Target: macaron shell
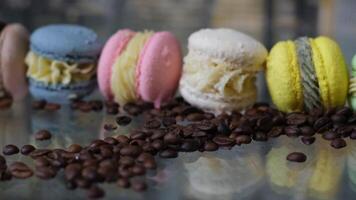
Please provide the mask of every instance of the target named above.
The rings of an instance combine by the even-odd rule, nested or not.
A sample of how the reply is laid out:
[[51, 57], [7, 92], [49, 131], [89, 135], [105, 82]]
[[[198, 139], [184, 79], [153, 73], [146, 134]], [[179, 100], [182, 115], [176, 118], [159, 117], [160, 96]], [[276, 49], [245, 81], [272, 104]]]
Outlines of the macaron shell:
[[104, 47], [99, 60], [97, 72], [99, 89], [106, 99], [111, 100], [113, 99], [113, 95], [111, 89], [111, 76], [112, 68], [116, 59], [122, 52], [125, 48], [127, 44], [130, 40], [135, 34], [136, 33], [128, 29], [124, 29], [117, 32], [112, 36], [109, 39], [106, 43]]
[[19, 100], [26, 96], [28, 90], [26, 80], [26, 67], [24, 61], [26, 54], [28, 50], [28, 41], [29, 35], [26, 29], [22, 25], [18, 24], [10, 24], [5, 27], [1, 34], [1, 38], [2, 44], [0, 51], [0, 59], [1, 63], [0, 64], [3, 83], [5, 88], [12, 96], [14, 100]]
[[348, 73], [345, 61], [341, 50], [337, 43], [329, 38], [321, 36], [315, 39], [311, 39], [311, 42], [313, 54], [313, 59], [319, 83], [320, 90], [324, 106], [327, 107], [331, 107], [344, 106], [347, 97], [349, 80]]
[[273, 101], [276, 106], [282, 111], [288, 112], [295, 111], [301, 111], [303, 108], [303, 98], [302, 91], [301, 80], [295, 45], [293, 41], [287, 41], [283, 42], [278, 42], [271, 50], [269, 55], [267, 59], [267, 64], [266, 77], [270, 94]]
[[140, 55], [140, 57], [136, 71], [136, 81], [137, 83], [136, 88], [138, 96], [145, 101], [154, 102], [155, 107], [159, 108], [162, 102], [166, 101], [173, 97], [177, 88], [182, 69], [182, 58], [180, 45], [176, 38], [170, 32], [157, 32], [147, 41]]

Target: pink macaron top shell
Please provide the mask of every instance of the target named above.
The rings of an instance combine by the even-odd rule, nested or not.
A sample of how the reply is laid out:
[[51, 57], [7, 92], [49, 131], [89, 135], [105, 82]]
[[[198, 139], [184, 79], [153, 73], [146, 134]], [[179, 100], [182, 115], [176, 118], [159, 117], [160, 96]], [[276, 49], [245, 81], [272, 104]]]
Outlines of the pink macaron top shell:
[[10, 24], [5, 27], [1, 33], [0, 40], [0, 63], [1, 77], [5, 90], [10, 93], [12, 97], [15, 101], [20, 100], [26, 96], [28, 89], [26, 79], [26, 66], [24, 62], [26, 54], [28, 50], [28, 46], [29, 34], [27, 30], [23, 26], [19, 24]]
[[99, 88], [104, 97], [109, 100], [113, 100], [113, 96], [111, 88], [111, 74], [114, 63], [117, 58], [123, 51], [126, 47], [128, 43], [135, 34], [135, 32], [128, 29], [124, 29], [117, 32], [112, 36], [108, 40], [105, 45], [103, 49], [99, 60], [97, 72]]
[[174, 35], [169, 32], [157, 32], [147, 41], [140, 54], [140, 56], [136, 70], [136, 91], [139, 97], [144, 101], [153, 102], [156, 108], [159, 108], [162, 103], [172, 98], [175, 94], [182, 71], [182, 57], [180, 45]]

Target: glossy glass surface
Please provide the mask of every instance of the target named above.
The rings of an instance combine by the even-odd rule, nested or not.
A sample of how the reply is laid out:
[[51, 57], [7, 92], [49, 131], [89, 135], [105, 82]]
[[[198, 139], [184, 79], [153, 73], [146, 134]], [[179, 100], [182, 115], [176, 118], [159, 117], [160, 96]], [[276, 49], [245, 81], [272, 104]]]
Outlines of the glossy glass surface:
[[[347, 140], [348, 147], [339, 150], [333, 149], [326, 140], [318, 138], [314, 144], [309, 146], [302, 144], [298, 138], [288, 138], [284, 136], [267, 142], [254, 142], [248, 145], [240, 146], [215, 152], [180, 153], [177, 159], [163, 159], [157, 158], [159, 164], [157, 171], [150, 171], [146, 177], [149, 187], [146, 192], [138, 193], [128, 189], [120, 189], [114, 184], [102, 184], [106, 192], [105, 199], [198, 199], [286, 199], [354, 199], [356, 192], [356, 141]], [[136, 119], [128, 126], [120, 128], [112, 132], [103, 131], [103, 124], [110, 122], [114, 123], [115, 116], [106, 115], [104, 111], [85, 113], [74, 111], [65, 106], [61, 110], [52, 112], [32, 110], [29, 100], [12, 105], [11, 109], [0, 111], [0, 147], [13, 142], [20, 147], [25, 144], [51, 148], [66, 147], [73, 143], [86, 144], [97, 138], [103, 138], [107, 136], [127, 133], [130, 129], [140, 126], [140, 120]], [[35, 177], [25, 180], [12, 179], [6, 182], [0, 182], [0, 199], [86, 199], [85, 191], [80, 189], [72, 191], [66, 189], [64, 182], [63, 171], [61, 171], [56, 178], [48, 181], [41, 180]], [[308, 157], [306, 163], [293, 163], [286, 161], [287, 154], [294, 151], [303, 151]], [[33, 135], [38, 129], [48, 129], [53, 133], [51, 141], [35, 141]], [[8, 162], [19, 160], [33, 164], [30, 159], [19, 154], [7, 157]]]

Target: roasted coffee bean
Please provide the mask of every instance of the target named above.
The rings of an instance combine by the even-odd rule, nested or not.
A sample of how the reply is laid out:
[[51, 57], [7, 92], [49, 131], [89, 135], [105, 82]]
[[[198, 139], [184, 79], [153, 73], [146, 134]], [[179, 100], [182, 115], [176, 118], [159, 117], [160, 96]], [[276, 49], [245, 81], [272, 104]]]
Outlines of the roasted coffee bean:
[[137, 146], [141, 146], [145, 144], [145, 141], [140, 139], [133, 139], [135, 140], [131, 140], [129, 143], [130, 145]]
[[132, 180], [131, 183], [131, 188], [138, 192], [141, 192], [146, 190], [147, 188], [147, 186], [145, 182], [141, 180]]
[[111, 158], [113, 156], [113, 152], [109, 146], [101, 146], [100, 149], [100, 153], [103, 158]]
[[124, 156], [120, 158], [119, 163], [121, 165], [128, 166], [132, 166], [135, 162], [135, 161], [132, 157], [126, 156]]
[[119, 143], [118, 142], [115, 138], [111, 137], [108, 137], [104, 138], [104, 141], [109, 144], [111, 145], [115, 145]]
[[336, 131], [340, 136], [344, 137], [348, 137], [351, 133], [353, 131], [353, 127], [349, 126], [341, 126], [337, 128]]
[[157, 168], [157, 165], [155, 160], [153, 159], [148, 159], [143, 161], [143, 166], [147, 169], [152, 169], [152, 170]]
[[276, 126], [278, 127], [273, 127], [267, 134], [267, 136], [271, 138], [278, 137], [283, 133], [283, 127], [280, 127]]
[[144, 175], [146, 171], [145, 169], [146, 168], [141, 165], [137, 164], [133, 166], [132, 169], [131, 168], [133, 174], [137, 176]]
[[260, 118], [257, 120], [257, 125], [256, 123], [258, 130], [266, 132], [270, 130], [271, 130], [272, 126], [273, 128], [273, 123], [272, 119], [268, 116], [267, 116]]
[[335, 138], [337, 139], [333, 139], [331, 142], [331, 146], [335, 148], [335, 149], [339, 149], [345, 147], [347, 146], [345, 145], [347, 145], [345, 140], [341, 138]]
[[300, 130], [301, 135], [306, 136], [312, 136], [316, 133], [315, 132], [312, 127], [308, 126], [303, 126], [299, 128]]
[[47, 102], [44, 108], [45, 110], [50, 111], [55, 111], [60, 109], [62, 107], [58, 104], [52, 103]]
[[130, 134], [130, 138], [133, 140], [138, 140], [136, 139], [140, 140], [144, 140], [146, 137], [145, 133], [141, 131], [135, 131]]
[[36, 167], [40, 167], [49, 166], [50, 164], [49, 160], [44, 157], [39, 157], [35, 159], [34, 162], [34, 163]]
[[233, 131], [233, 132], [237, 134], [238, 135], [251, 135], [253, 132], [252, 128], [248, 126], [242, 126], [237, 128]]
[[116, 107], [107, 107], [106, 111], [108, 113], [106, 114], [115, 115], [119, 113], [119, 109]]
[[52, 151], [48, 149], [36, 149], [32, 151], [29, 155], [30, 156], [33, 158], [34, 158], [46, 155], [50, 153]]
[[140, 163], [144, 162], [144, 161], [149, 159], [150, 160], [154, 159], [154, 158], [151, 154], [144, 152], [142, 153], [138, 156], [136, 160], [139, 162], [142, 162]]
[[157, 151], [156, 150], [153, 146], [152, 147], [150, 143], [146, 143], [142, 145], [142, 150], [145, 152], [149, 152], [153, 154]]
[[89, 104], [91, 105], [92, 110], [97, 111], [101, 111], [103, 107], [103, 105], [102, 101], [98, 100], [91, 100], [90, 102], [89, 100]]
[[81, 177], [74, 179], [74, 181], [77, 186], [81, 188], [88, 188], [90, 187], [92, 183], [89, 181]]
[[98, 139], [96, 139], [92, 141], [89, 146], [91, 148], [98, 147], [102, 145], [106, 145], [107, 143], [105, 141]]
[[318, 119], [317, 119], [314, 124], [313, 126], [314, 130], [320, 133], [324, 132], [330, 128], [331, 128], [331, 122], [330, 118], [326, 117], [322, 117]]
[[0, 157], [0, 166], [6, 165], [6, 160], [1, 154]]
[[356, 130], [353, 130], [350, 135], [350, 137], [349, 135], [350, 139], [355, 140], [356, 138]]
[[151, 144], [151, 146], [157, 150], [160, 150], [165, 146], [162, 140], [154, 140]]
[[130, 140], [127, 136], [123, 135], [119, 135], [114, 138], [120, 143], [129, 143]]
[[193, 152], [197, 150], [198, 150], [199, 146], [199, 142], [197, 140], [191, 139], [185, 139], [180, 146], [180, 151], [187, 152]]
[[135, 175], [133, 173], [132, 171], [132, 168], [130, 168], [127, 166], [121, 166], [123, 165], [119, 166], [118, 172], [120, 176], [120, 177], [129, 178]]
[[33, 172], [25, 163], [17, 161], [12, 163], [11, 163], [9, 167], [10, 173], [11, 171], [12, 176], [21, 179], [25, 179], [31, 177], [33, 174]]
[[129, 123], [133, 120], [129, 117], [127, 116], [122, 115], [124, 116], [118, 116], [116, 119], [117, 124], [121, 126], [125, 126], [129, 124], [131, 124]]
[[203, 131], [196, 131], [191, 135], [194, 137], [203, 137], [207, 136], [207, 133]]
[[132, 145], [128, 145], [124, 146], [120, 151], [120, 154], [124, 156], [126, 156], [137, 157], [142, 151], [142, 149], [140, 147]]
[[171, 126], [175, 124], [176, 124], [176, 122], [175, 118], [171, 117], [164, 117], [162, 120], [162, 124], [167, 127]]
[[128, 179], [126, 178], [119, 178], [117, 181], [117, 185], [122, 188], [129, 188], [130, 187], [130, 183]]
[[65, 177], [68, 180], [73, 180], [77, 177], [80, 176], [81, 170], [82, 168], [80, 164], [78, 163], [72, 163], [74, 164], [70, 164], [66, 166], [64, 171]]
[[145, 128], [150, 129], [156, 129], [160, 127], [161, 125], [160, 121], [159, 121], [155, 119], [151, 119], [151, 120], [146, 121], [144, 125]]
[[12, 144], [9, 144], [3, 147], [3, 154], [6, 155], [13, 155], [19, 153], [19, 148], [16, 146]]
[[204, 131], [210, 132], [208, 131], [213, 131], [217, 128], [216, 127], [211, 121], [204, 120], [204, 121], [199, 122], [201, 123], [196, 124], [196, 128], [200, 130], [206, 132]]
[[230, 146], [234, 145], [235, 141], [235, 140], [230, 138], [226, 136], [220, 135], [218, 135], [213, 138], [213, 142], [219, 145], [220, 146]]
[[252, 139], [256, 141], [267, 141], [268, 139], [267, 134], [262, 132], [257, 132], [252, 135]]
[[46, 101], [42, 100], [38, 100], [40, 101], [33, 101], [32, 104], [32, 108], [38, 110], [40, 110], [44, 108], [46, 104]]
[[273, 124], [276, 125], [280, 125], [284, 124], [285, 120], [283, 116], [284, 115], [276, 115], [278, 116], [274, 116], [272, 120]]
[[288, 126], [284, 128], [284, 130], [285, 134], [289, 137], [298, 137], [300, 134], [300, 129], [298, 127], [294, 126]]
[[171, 132], [169, 133], [168, 133], [164, 136], [163, 141], [164, 139], [164, 143], [169, 144], [179, 144], [181, 140], [179, 137], [180, 136], [178, 136], [172, 132]]
[[201, 113], [190, 113], [192, 114], [188, 114], [186, 117], [186, 119], [193, 122], [200, 121], [201, 121], [205, 119], [205, 115]]
[[343, 115], [333, 115], [331, 118], [331, 119], [333, 122], [334, 123], [338, 124], [342, 124], [347, 122], [347, 117]]
[[47, 130], [39, 130], [34, 136], [36, 140], [47, 140], [51, 138], [51, 133]]
[[57, 172], [53, 167], [36, 167], [35, 174], [38, 178], [47, 180], [48, 179], [54, 178], [56, 176]]
[[91, 186], [89, 190], [88, 188], [86, 195], [87, 193], [87, 197], [91, 199], [95, 199], [104, 197], [105, 193], [104, 190], [97, 186]]
[[68, 152], [74, 153], [78, 153], [82, 150], [82, 146], [81, 146], [78, 144], [71, 144], [67, 149]]
[[315, 141], [315, 137], [311, 136], [303, 136], [302, 138], [301, 136], [301, 141], [306, 145], [310, 145], [314, 143]]
[[135, 116], [141, 113], [142, 113], [143, 110], [138, 106], [132, 103], [128, 103], [124, 105], [123, 109], [128, 113], [131, 115]]
[[250, 136], [246, 135], [240, 135], [236, 137], [235, 140], [236, 144], [239, 145], [243, 144], [247, 144], [251, 143], [252, 140]]
[[307, 122], [307, 118], [304, 114], [300, 113], [290, 113], [292, 114], [288, 114], [286, 118], [286, 123], [289, 125], [294, 125], [296, 126], [301, 125]]
[[113, 131], [113, 130], [117, 129], [117, 126], [113, 124], [104, 124], [104, 129], [107, 131]]
[[162, 158], [176, 158], [178, 156], [178, 152], [175, 150], [169, 148], [164, 150], [160, 152], [159, 151], [159, 156]]
[[340, 136], [340, 135], [332, 131], [326, 131], [326, 132], [322, 134], [323, 139], [328, 140], [334, 140], [335, 138], [339, 138]]
[[224, 122], [220, 122], [217, 127], [217, 131], [222, 134], [227, 135], [231, 133], [231, 131], [228, 125]]
[[220, 146], [215, 143], [211, 141], [206, 141], [204, 144], [204, 150], [207, 151], [214, 151], [218, 150], [219, 147]]
[[12, 103], [12, 99], [8, 97], [2, 97], [4, 98], [0, 98], [0, 109], [6, 109], [10, 107], [11, 107]]
[[86, 168], [82, 169], [81, 173], [82, 177], [90, 181], [97, 181], [97, 180], [99, 177], [98, 172], [97, 174], [96, 168], [92, 167], [84, 167]]
[[339, 109], [334, 113], [337, 115], [342, 115], [346, 117], [347, 118], [352, 116], [353, 112], [351, 108], [347, 107], [344, 107]]
[[87, 102], [81, 102], [83, 103], [79, 104], [79, 110], [83, 112], [90, 112], [92, 110], [92, 106]]
[[22, 146], [21, 151], [22, 154], [24, 155], [28, 155], [33, 151], [35, 150], [35, 147], [31, 145], [27, 144], [29, 145], [26, 145]]
[[160, 139], [164, 137], [165, 135], [165, 133], [161, 130], [154, 130], [153, 133], [150, 138], [153, 140]]
[[289, 161], [294, 162], [305, 162], [307, 158], [305, 154], [300, 152], [293, 152], [289, 154], [288, 154], [286, 159]]

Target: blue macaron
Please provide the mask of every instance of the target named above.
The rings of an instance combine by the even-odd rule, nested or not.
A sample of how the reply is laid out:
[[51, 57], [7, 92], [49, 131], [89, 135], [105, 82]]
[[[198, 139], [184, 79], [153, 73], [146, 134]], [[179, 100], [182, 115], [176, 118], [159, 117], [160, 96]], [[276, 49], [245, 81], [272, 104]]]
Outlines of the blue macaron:
[[96, 88], [96, 78], [95, 74], [96, 70], [96, 63], [100, 54], [103, 44], [96, 33], [90, 29], [79, 25], [59, 24], [42, 27], [34, 31], [30, 38], [30, 51], [27, 56], [26, 62], [29, 67], [28, 74], [30, 86], [30, 92], [35, 99], [40, 99], [57, 103], [66, 103], [73, 99], [79, 99], [91, 93]]

